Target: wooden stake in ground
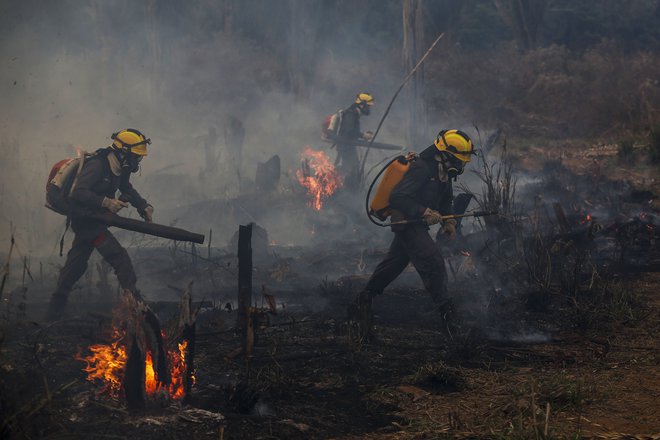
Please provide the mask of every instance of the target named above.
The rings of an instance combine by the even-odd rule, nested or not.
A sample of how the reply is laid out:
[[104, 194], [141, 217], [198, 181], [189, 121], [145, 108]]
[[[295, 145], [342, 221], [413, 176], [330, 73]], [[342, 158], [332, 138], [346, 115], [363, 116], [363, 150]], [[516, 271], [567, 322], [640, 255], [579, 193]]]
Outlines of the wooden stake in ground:
[[15, 244], [15, 240], [13, 231], [13, 227], [14, 226], [10, 225], [11, 233], [11, 238], [10, 247], [6, 263], [4, 267], [4, 271], [2, 279], [0, 286], [0, 298], [1, 300], [7, 278], [9, 274], [10, 268], [10, 262]]
[[553, 203], [553, 208], [555, 212], [555, 216], [563, 233], [570, 231], [571, 227], [567, 219], [563, 209], [560, 203], [556, 202], [557, 203]]
[[238, 251], [239, 268], [238, 279], [238, 314], [236, 326], [239, 330], [244, 331], [243, 335], [247, 334], [246, 330], [248, 321], [248, 316], [252, 298], [252, 250], [251, 246], [252, 224], [239, 226]]

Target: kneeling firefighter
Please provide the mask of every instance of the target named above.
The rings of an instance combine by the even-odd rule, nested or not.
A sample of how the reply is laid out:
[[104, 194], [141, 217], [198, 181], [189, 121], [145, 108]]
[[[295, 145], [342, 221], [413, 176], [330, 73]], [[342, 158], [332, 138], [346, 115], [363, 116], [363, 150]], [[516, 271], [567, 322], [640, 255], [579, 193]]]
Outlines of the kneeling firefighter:
[[452, 214], [453, 189], [452, 182], [461, 174], [474, 153], [473, 143], [467, 134], [455, 129], [440, 131], [433, 144], [427, 148], [413, 161], [399, 182], [394, 186], [389, 197], [389, 207], [394, 237], [386, 257], [376, 268], [363, 291], [359, 294], [357, 308], [360, 324], [360, 335], [367, 338], [371, 332], [371, 305], [374, 296], [382, 293], [385, 288], [400, 275], [411, 261], [420, 276], [433, 301], [437, 305], [441, 327], [447, 330], [447, 322], [453, 310], [452, 301], [447, 292], [447, 274], [443, 258], [429, 232], [429, 226], [442, 222], [442, 230], [451, 240], [456, 235], [456, 220], [452, 219], [443, 220], [442, 216]]
[[[86, 218], [90, 214], [109, 212], [116, 213], [130, 203], [135, 207], [142, 218], [148, 222], [152, 222], [153, 208], [133, 187], [129, 182], [130, 174], [138, 171], [141, 159], [147, 155], [147, 145], [152, 142], [137, 130], [128, 128], [115, 133], [110, 138], [114, 141], [109, 147], [100, 149], [94, 153], [86, 156], [68, 194], [66, 214], [71, 223], [71, 227], [75, 235], [72, 246], [67, 255], [66, 262], [60, 271], [56, 289], [51, 298], [47, 314], [48, 319], [57, 319], [65, 310], [69, 294], [73, 286], [86, 271], [88, 261], [93, 250], [97, 250], [101, 255], [114, 269], [121, 287], [137, 294], [136, 285], [136, 275], [127, 251], [121, 246], [105, 224]], [[115, 197], [118, 190], [122, 193], [119, 199]], [[50, 181], [49, 185], [57, 182]]]

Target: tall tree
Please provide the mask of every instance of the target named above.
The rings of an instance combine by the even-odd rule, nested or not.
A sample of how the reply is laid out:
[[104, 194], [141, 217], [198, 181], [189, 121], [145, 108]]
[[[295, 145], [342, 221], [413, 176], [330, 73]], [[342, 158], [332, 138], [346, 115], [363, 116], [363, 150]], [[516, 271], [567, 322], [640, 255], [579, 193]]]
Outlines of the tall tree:
[[288, 43], [288, 68], [291, 90], [297, 98], [304, 98], [308, 95], [308, 91], [309, 82], [314, 73], [315, 61], [317, 57], [316, 43], [317, 37], [316, 28], [317, 6], [312, 2], [301, 0], [289, 0], [290, 16], [289, 38]]
[[543, 20], [543, 16], [547, 5], [547, 0], [493, 0], [502, 19], [512, 30], [522, 50], [531, 50], [537, 47], [539, 31]]
[[[402, 49], [404, 74], [412, 70], [424, 52], [424, 27], [423, 0], [404, 0], [403, 5], [403, 51]], [[407, 135], [409, 146], [414, 149], [422, 141], [421, 137], [426, 136], [427, 124], [427, 109], [424, 98], [424, 69], [422, 65], [407, 86], [407, 102], [408, 110]]]

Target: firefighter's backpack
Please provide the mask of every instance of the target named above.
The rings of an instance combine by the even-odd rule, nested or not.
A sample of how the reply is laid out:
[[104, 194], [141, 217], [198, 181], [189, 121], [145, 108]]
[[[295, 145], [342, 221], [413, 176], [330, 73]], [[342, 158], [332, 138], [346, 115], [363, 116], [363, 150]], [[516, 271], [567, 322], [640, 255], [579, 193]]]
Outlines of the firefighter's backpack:
[[338, 111], [332, 114], [325, 117], [322, 123], [321, 132], [321, 138], [326, 141], [332, 141], [334, 137], [338, 135], [339, 126], [341, 125], [342, 114], [342, 110], [338, 110]]
[[[401, 181], [409, 169], [412, 161], [416, 159], [415, 153], [409, 153], [406, 155], [400, 155], [390, 161], [378, 174], [375, 178], [370, 187], [367, 196], [367, 213], [370, 219], [373, 216], [384, 222], [391, 214], [390, 201], [390, 196], [394, 187]], [[373, 199], [369, 201], [371, 191], [382, 173], [384, 174], [377, 187]]]
[[88, 155], [81, 151], [77, 151], [77, 157], [61, 160], [54, 164], [49, 174], [46, 186], [46, 207], [57, 213], [67, 216], [69, 215], [69, 202], [68, 198], [71, 192], [74, 188], [81, 170]]

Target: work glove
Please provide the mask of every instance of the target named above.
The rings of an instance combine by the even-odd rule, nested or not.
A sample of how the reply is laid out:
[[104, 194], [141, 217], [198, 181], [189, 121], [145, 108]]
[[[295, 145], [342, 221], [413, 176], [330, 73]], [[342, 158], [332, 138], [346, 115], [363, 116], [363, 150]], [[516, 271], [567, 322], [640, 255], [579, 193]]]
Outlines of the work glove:
[[145, 222], [147, 222], [151, 223], [153, 219], [153, 215], [154, 209], [152, 205], [148, 204], [144, 209], [138, 212], [140, 216], [144, 219]]
[[105, 208], [114, 214], [121, 210], [123, 208], [128, 206], [128, 203], [114, 198], [110, 198], [104, 197], [101, 206]]
[[442, 228], [442, 232], [451, 240], [455, 238], [456, 236], [456, 231], [457, 221], [454, 219], [448, 219], [444, 221]]
[[429, 208], [426, 208], [426, 209], [422, 215], [422, 218], [425, 224], [430, 226], [441, 222], [442, 220], [442, 215], [437, 211], [433, 210]]

